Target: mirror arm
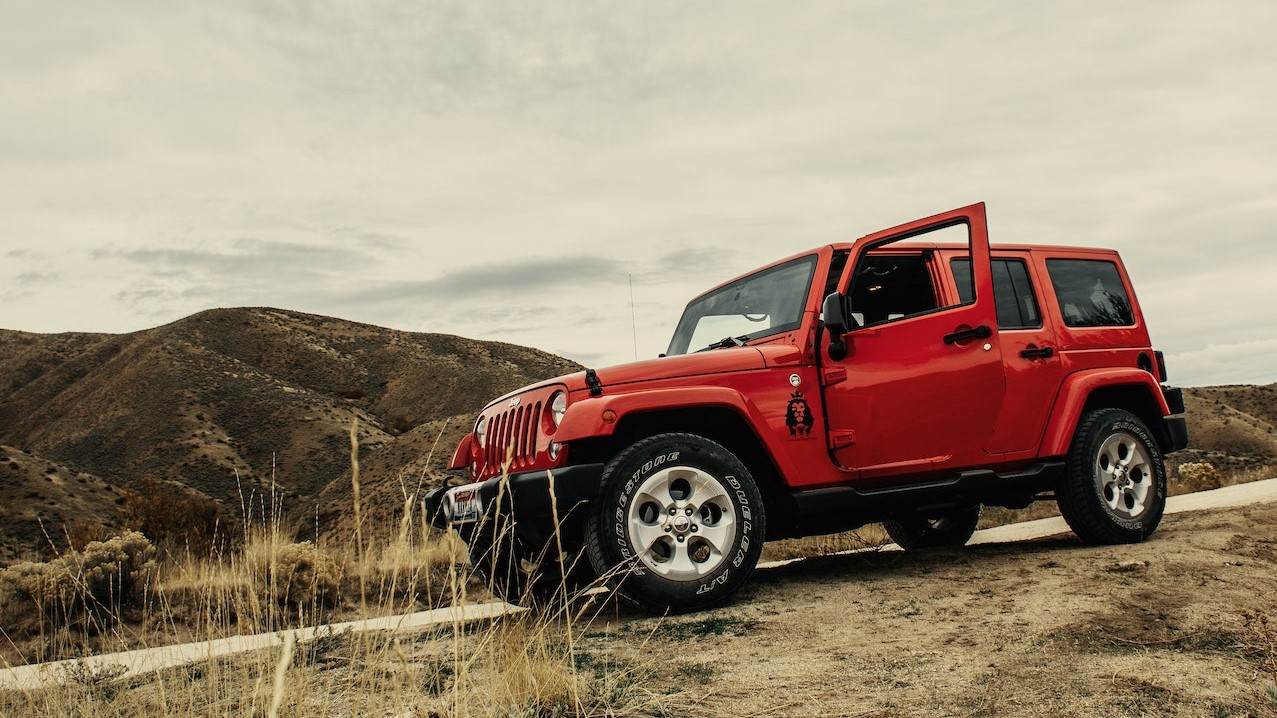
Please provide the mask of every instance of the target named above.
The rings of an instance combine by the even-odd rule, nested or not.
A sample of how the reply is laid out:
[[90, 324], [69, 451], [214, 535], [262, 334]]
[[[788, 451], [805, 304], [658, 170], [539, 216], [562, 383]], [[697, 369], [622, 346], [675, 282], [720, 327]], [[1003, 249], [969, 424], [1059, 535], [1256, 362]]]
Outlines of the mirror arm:
[[845, 359], [849, 353], [847, 344], [841, 338], [831, 341], [828, 348], [828, 356], [833, 361], [841, 361]]

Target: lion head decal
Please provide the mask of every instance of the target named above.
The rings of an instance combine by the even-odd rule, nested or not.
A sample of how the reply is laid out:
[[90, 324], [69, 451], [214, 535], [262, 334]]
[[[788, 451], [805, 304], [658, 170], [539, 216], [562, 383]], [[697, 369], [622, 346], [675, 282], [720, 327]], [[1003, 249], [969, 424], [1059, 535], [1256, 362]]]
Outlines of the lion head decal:
[[794, 392], [788, 403], [786, 417], [786, 423], [792, 437], [808, 436], [814, 424], [814, 418], [802, 392]]

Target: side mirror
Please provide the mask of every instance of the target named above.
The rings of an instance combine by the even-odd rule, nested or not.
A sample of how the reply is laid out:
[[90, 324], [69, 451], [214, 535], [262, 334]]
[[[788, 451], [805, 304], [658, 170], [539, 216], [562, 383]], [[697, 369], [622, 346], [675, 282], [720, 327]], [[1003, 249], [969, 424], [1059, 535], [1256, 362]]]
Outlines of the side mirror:
[[847, 332], [859, 325], [851, 310], [849, 296], [836, 292], [828, 295], [824, 300], [822, 307], [822, 312], [824, 325], [830, 336], [829, 355], [832, 360], [839, 361], [846, 358], [848, 349], [843, 337]]
[[828, 295], [824, 300], [822, 310], [824, 325], [834, 339], [838, 339], [850, 330], [854, 321], [851, 315], [849, 298], [845, 295], [836, 292]]

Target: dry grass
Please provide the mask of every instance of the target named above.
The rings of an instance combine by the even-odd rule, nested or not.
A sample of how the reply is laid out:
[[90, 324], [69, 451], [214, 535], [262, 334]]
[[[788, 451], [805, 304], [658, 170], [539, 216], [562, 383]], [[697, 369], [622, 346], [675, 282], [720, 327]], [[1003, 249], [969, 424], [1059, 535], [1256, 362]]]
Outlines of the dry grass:
[[[580, 649], [581, 601], [567, 600], [554, 608], [477, 625], [448, 624], [415, 635], [328, 633], [298, 644], [286, 629], [337, 619], [397, 614], [466, 602], [468, 591], [483, 591], [468, 573], [463, 546], [454, 535], [434, 532], [425, 524], [419, 497], [405, 489], [397, 526], [379, 534], [370, 530], [345, 542], [295, 541], [296, 530], [270, 520], [245, 528], [235, 547], [203, 555], [170, 553], [151, 563], [154, 552], [133, 538], [117, 539], [114, 553], [94, 544], [49, 563], [80, 579], [56, 582], [58, 600], [41, 608], [38, 599], [18, 596], [19, 578], [55, 569], [27, 567], [10, 575], [0, 607], [8, 663], [42, 660], [183, 641], [283, 630], [283, 647], [126, 679], [120, 667], [74, 664], [59, 687], [0, 694], [0, 715], [139, 716], [300, 716], [341, 714], [467, 718], [473, 716], [643, 716], [705, 712], [687, 692], [655, 692], [650, 686], [672, 684], [652, 666], [617, 657], [594, 641], [589, 652]], [[776, 559], [828, 554], [880, 546], [890, 540], [876, 524], [854, 532], [770, 543], [765, 558]], [[1277, 686], [1274, 641], [1266, 620], [1256, 613], [1249, 635], [1257, 663]], [[1239, 483], [1266, 475], [1217, 477], [1208, 466], [1179, 470], [1172, 478], [1183, 486]], [[981, 525], [995, 525], [1051, 511], [1045, 502], [1025, 512], [989, 512]], [[98, 606], [92, 621], [85, 614], [47, 606]], [[90, 555], [115, 556], [115, 562], [85, 558]]]
[[644, 686], [653, 679], [651, 671], [610, 659], [573, 653], [567, 638], [573, 626], [561, 616], [527, 615], [476, 627], [446, 626], [408, 637], [389, 634], [338, 634], [296, 644], [287, 632], [282, 648], [123, 680], [109, 667], [95, 671], [82, 668], [68, 671], [66, 686], [0, 695], [0, 711], [5, 715], [122, 716], [257, 716], [304, 717], [322, 715], [429, 716], [441, 718], [475, 718], [481, 716], [645, 716], [687, 714], [687, 702], [681, 695], [653, 692]]
[[652, 671], [577, 651], [579, 612], [594, 604], [572, 597], [554, 607], [475, 625], [458, 623], [425, 629], [420, 634], [320, 632], [315, 639], [298, 643], [289, 628], [341, 619], [401, 614], [466, 602], [470, 588], [487, 597], [470, 573], [461, 541], [427, 527], [419, 497], [406, 493], [396, 532], [365, 531], [343, 544], [293, 540], [294, 532], [272, 522], [246, 527], [236, 547], [201, 556], [189, 552], [163, 557], [133, 592], [129, 611], [118, 597], [112, 601], [111, 620], [96, 621], [91, 629], [68, 620], [67, 612], [36, 611], [45, 626], [22, 632], [11, 615], [21, 604], [10, 599], [0, 605], [0, 625], [5, 626], [8, 664], [282, 630], [283, 647], [128, 678], [122, 666], [75, 663], [61, 675], [63, 686], [0, 693], [0, 715], [121, 716], [269, 716], [358, 715], [466, 718], [481, 716], [646, 716], [688, 712], [680, 695], [646, 690]]
[[1264, 675], [1264, 691], [1273, 709], [1277, 711], [1277, 631], [1272, 627], [1268, 615], [1262, 610], [1245, 613], [1243, 617], [1243, 630], [1246, 637], [1242, 643], [1242, 648], [1252, 656], [1258, 667], [1257, 673]]
[[0, 570], [0, 659], [14, 665], [222, 636], [251, 634], [339, 619], [396, 614], [449, 605], [454, 592], [449, 576], [452, 565], [465, 562], [464, 546], [456, 537], [439, 533], [420, 523], [421, 508], [415, 498], [405, 501], [400, 530], [371, 543], [360, 553], [351, 546], [293, 540], [293, 532], [278, 525], [249, 526], [233, 548], [199, 556], [191, 551], [159, 554], [141, 534], [133, 531], [107, 541], [90, 543], [84, 551], [67, 553], [47, 562], [25, 562]]

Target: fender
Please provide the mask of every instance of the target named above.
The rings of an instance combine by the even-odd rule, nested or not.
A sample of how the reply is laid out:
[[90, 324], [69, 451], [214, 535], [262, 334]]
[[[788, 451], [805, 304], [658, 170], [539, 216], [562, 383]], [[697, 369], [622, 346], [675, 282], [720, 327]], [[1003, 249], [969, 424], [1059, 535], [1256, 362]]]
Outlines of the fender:
[[1156, 379], [1149, 372], [1136, 368], [1117, 368], [1084, 371], [1070, 375], [1062, 383], [1049, 418], [1039, 457], [1061, 456], [1067, 453], [1072, 441], [1074, 431], [1089, 396], [1096, 390], [1116, 386], [1138, 386], [1145, 389], [1164, 417], [1172, 413]]
[[447, 468], [450, 469], [467, 469], [469, 464], [470, 458], [471, 448], [473, 440], [473, 433], [467, 433], [460, 441]]
[[[767, 422], [755, 404], [738, 391], [727, 387], [710, 386], [706, 387], [679, 387], [613, 395], [584, 400], [570, 404], [562, 422], [552, 438], [556, 441], [566, 443], [574, 440], [611, 435], [626, 416], [651, 410], [676, 410], [682, 408], [714, 406], [730, 408], [741, 415], [761, 440], [764, 449], [781, 473], [782, 480], [799, 474], [788, 453], [778, 446], [768, 432], [758, 429], [767, 426]], [[602, 419], [603, 411], [611, 409], [617, 417], [609, 423]]]

